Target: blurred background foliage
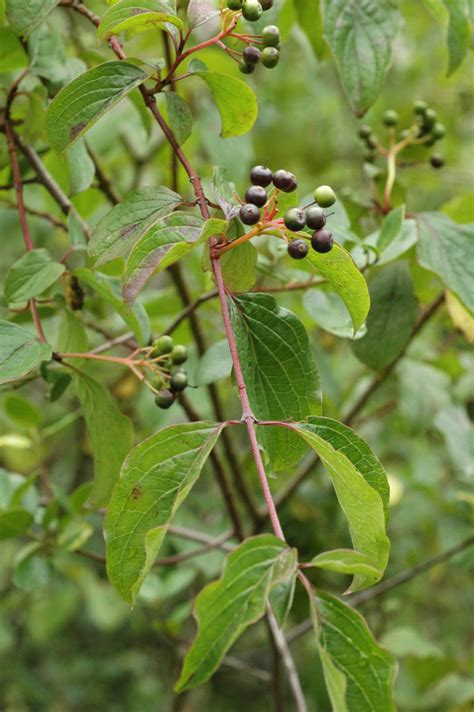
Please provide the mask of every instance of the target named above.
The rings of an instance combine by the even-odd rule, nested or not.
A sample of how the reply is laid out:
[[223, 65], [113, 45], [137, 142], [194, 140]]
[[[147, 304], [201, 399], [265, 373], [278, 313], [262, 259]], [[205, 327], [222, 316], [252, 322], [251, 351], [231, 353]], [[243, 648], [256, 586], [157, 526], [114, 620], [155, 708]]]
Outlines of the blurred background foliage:
[[[181, 566], [156, 568], [147, 579], [137, 605], [131, 611], [107, 582], [102, 564], [78, 555], [77, 548], [102, 553], [101, 515], [83, 509], [93, 469], [90, 447], [76, 399], [68, 394], [57, 402], [48, 402], [48, 384], [37, 380], [0, 395], [0, 506], [31, 477], [34, 483], [19, 499], [32, 514], [49, 498], [50, 542], [5, 539], [0, 546], [0, 706], [3, 712], [69, 711], [146, 712], [172, 710], [271, 710], [272, 698], [267, 678], [258, 679], [258, 670], [270, 670], [273, 663], [264, 624], [251, 629], [231, 652], [251, 669], [238, 670], [232, 657], [206, 686], [178, 699], [169, 691], [178, 673], [181, 656], [192, 633], [191, 598], [220, 571], [223, 555], [215, 551]], [[355, 424], [387, 468], [392, 488], [390, 532], [392, 550], [388, 577], [458, 543], [472, 533], [473, 476], [474, 356], [466, 335], [455, 329], [445, 306], [410, 346], [406, 357], [366, 407]], [[359, 123], [348, 109], [333, 62], [317, 62], [305, 34], [294, 24], [291, 2], [287, 0], [280, 24], [286, 38], [278, 70], [246, 78], [257, 93], [261, 112], [254, 130], [241, 138], [219, 139], [219, 116], [202, 84], [192, 79], [179, 87], [192, 109], [196, 125], [185, 151], [209, 185], [213, 166], [220, 166], [241, 193], [246, 187], [248, 169], [256, 162], [289, 169], [298, 176], [301, 198], [321, 183], [330, 183], [342, 198], [354, 233], [362, 238], [378, 227], [380, 220], [366, 210], [370, 198], [357, 131]], [[474, 703], [474, 633], [472, 622], [474, 557], [472, 549], [360, 607], [376, 637], [399, 657], [396, 701], [400, 712], [468, 712]], [[472, 141], [473, 76], [469, 58], [453, 76], [446, 78], [447, 54], [443, 31], [423, 1], [400, 0], [404, 23], [395, 41], [393, 65], [382, 94], [366, 118], [384, 136], [380, 118], [386, 108], [396, 109], [408, 126], [414, 99], [425, 99], [435, 108], [448, 131], [442, 147], [447, 168], [434, 172], [424, 151], [416, 152], [398, 179], [394, 201], [412, 211], [440, 210], [462, 224], [474, 220]], [[171, 184], [170, 153], [161, 136], [131, 101], [125, 101], [87, 134], [87, 142], [121, 195], [138, 186]], [[325, 414], [340, 418], [372, 375], [352, 352], [350, 339], [338, 338], [315, 324], [302, 291], [279, 294], [279, 303], [295, 311], [308, 329], [321, 376]], [[282, 523], [290, 542], [298, 545], [302, 559], [349, 543], [346, 527], [326, 475], [319, 468], [281, 508]], [[108, 49], [97, 50], [94, 33], [83, 19], [57, 9], [31, 39], [51, 95], [79, 71], [111, 54]], [[157, 410], [149, 393], [119, 369], [95, 365], [89, 370], [113, 392], [122, 411], [133, 417], [137, 442], [167, 423], [186, 419], [178, 406], [166, 413]], [[217, 535], [229, 526], [213, 478], [204, 475], [176, 523]], [[48, 169], [67, 193], [72, 190], [69, 166], [47, 149], [42, 127], [44, 87], [36, 86], [37, 101], [23, 97], [15, 105], [15, 118], [26, 118], [22, 138], [35, 142]], [[311, 709], [329, 710], [313, 639], [302, 635], [292, 646]], [[152, 281], [142, 297], [156, 335], [166, 328], [183, 306], [166, 274]], [[24, 250], [12, 191], [0, 190], [1, 278]], [[37, 216], [29, 216], [35, 244], [61, 257], [68, 245], [66, 231]], [[122, 334], [124, 323], [112, 309], [88, 291], [83, 320], [101, 324], [107, 333]], [[73, 204], [92, 225], [111, 208], [97, 185], [73, 196]], [[420, 304], [427, 304], [440, 290], [440, 281], [417, 264], [411, 251], [406, 257]], [[282, 283], [306, 277], [266, 243], [261, 245], [261, 267], [277, 272]], [[213, 286], [194, 252], [183, 264], [186, 283], [195, 297]], [[216, 302], [208, 301], [199, 312], [209, 345], [225, 338]], [[152, 58], [164, 56], [159, 36], [147, 32], [130, 40], [128, 54]], [[40, 185], [25, 185], [26, 205], [64, 220], [56, 205]], [[236, 67], [221, 51], [213, 49], [199, 55], [210, 67], [237, 75]], [[199, 364], [192, 335], [185, 320], [176, 333], [176, 340], [191, 350], [190, 382]], [[257, 480], [243, 439], [238, 448], [238, 463], [260, 501]], [[63, 318], [45, 305], [40, 309], [47, 334], [54, 344]], [[236, 397], [227, 379], [217, 383], [229, 417], [239, 415]], [[203, 417], [213, 417], [205, 387], [189, 393]], [[178, 554], [194, 546], [176, 536], [169, 536], [162, 555]], [[3, 135], [0, 135], [0, 185], [10, 181]], [[313, 581], [340, 592], [340, 577], [318, 572]], [[297, 596], [291, 623], [305, 619], [306, 606]], [[282, 473], [270, 482], [276, 493], [293, 473]], [[179, 189], [184, 195], [191, 193], [186, 177], [179, 173]], [[101, 343], [103, 336], [88, 328], [91, 347]], [[100, 14], [106, 4], [91, 1], [86, 4]], [[0, 73], [0, 84], [8, 87], [12, 76]], [[206, 24], [195, 35], [205, 37], [211, 30]], [[116, 274], [121, 266], [110, 264], [106, 272]]]

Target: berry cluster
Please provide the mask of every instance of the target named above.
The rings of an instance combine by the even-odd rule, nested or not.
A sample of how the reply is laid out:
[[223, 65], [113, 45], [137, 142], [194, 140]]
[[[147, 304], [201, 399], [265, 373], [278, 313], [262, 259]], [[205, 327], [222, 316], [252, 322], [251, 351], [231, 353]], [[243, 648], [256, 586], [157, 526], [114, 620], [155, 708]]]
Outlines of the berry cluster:
[[163, 409], [168, 409], [174, 402], [178, 393], [184, 391], [188, 384], [187, 374], [185, 370], [182, 366], [187, 360], [188, 356], [186, 347], [183, 345], [174, 345], [173, 339], [167, 334], [156, 339], [149, 354], [149, 358], [159, 361], [160, 367], [160, 373], [154, 377], [151, 383], [153, 389], [156, 393], [155, 401], [157, 406]]
[[240, 218], [243, 223], [248, 226], [257, 224], [261, 218], [261, 210], [267, 203], [269, 197], [265, 189], [272, 184], [277, 190], [288, 193], [295, 191], [297, 187], [297, 181], [294, 175], [288, 171], [284, 170], [279, 170], [273, 173], [269, 167], [259, 165], [251, 169], [250, 174], [250, 180], [252, 185], [248, 188], [245, 194], [245, 202], [240, 209]]
[[[445, 126], [437, 120], [437, 113], [423, 101], [417, 101], [414, 105], [414, 112], [416, 116], [416, 121], [411, 127], [401, 131], [398, 138], [402, 148], [412, 145], [423, 145], [431, 147], [445, 136], [446, 132]], [[374, 162], [378, 153], [383, 154], [383, 148], [379, 145], [371, 126], [363, 125], [359, 128], [359, 137], [364, 143], [366, 151], [364, 157], [367, 162]], [[397, 112], [391, 109], [384, 112], [382, 122], [389, 130], [394, 131], [399, 124], [399, 116]], [[444, 158], [439, 154], [433, 154], [430, 159], [431, 165], [435, 168], [441, 168], [444, 164]]]
[[309, 249], [307, 241], [309, 237], [312, 248], [317, 252], [323, 254], [330, 252], [334, 244], [333, 234], [325, 228], [327, 217], [323, 209], [333, 206], [336, 201], [336, 196], [330, 186], [321, 186], [314, 191], [314, 197], [316, 205], [312, 205], [305, 209], [297, 208], [292, 208], [287, 211], [284, 217], [284, 226], [293, 232], [299, 232], [307, 228], [313, 231], [311, 237], [304, 235], [305, 239], [299, 238], [292, 240], [288, 246], [288, 254], [294, 259], [302, 259], [307, 256]]
[[227, 8], [232, 11], [237, 11], [242, 12], [243, 17], [250, 22], [255, 22], [259, 20], [264, 12], [272, 8], [275, 0], [227, 0]]
[[265, 67], [270, 69], [276, 67], [279, 62], [280, 56], [280, 33], [278, 27], [274, 25], [269, 25], [262, 30], [261, 39], [263, 45], [262, 49], [255, 46], [249, 46], [244, 49], [242, 55], [242, 59], [239, 64], [239, 68], [242, 73], [247, 74], [253, 73], [256, 67], [260, 62]]

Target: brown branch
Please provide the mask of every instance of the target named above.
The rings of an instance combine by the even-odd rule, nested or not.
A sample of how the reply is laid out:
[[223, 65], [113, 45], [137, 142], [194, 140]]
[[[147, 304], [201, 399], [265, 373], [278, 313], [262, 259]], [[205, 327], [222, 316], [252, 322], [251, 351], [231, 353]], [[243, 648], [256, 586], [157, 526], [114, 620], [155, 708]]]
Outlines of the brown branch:
[[114, 206], [121, 202], [122, 198], [106, 175], [99, 162], [95, 154], [87, 142], [86, 144], [87, 151], [95, 167], [95, 172], [99, 188], [109, 201]]
[[[54, 226], [67, 232], [68, 228], [66, 224], [63, 221], [52, 214], [45, 211], [36, 210], [25, 206], [25, 210], [28, 215], [42, 219], [46, 220]], [[4, 204], [6, 208], [16, 209], [17, 206], [13, 203], [4, 199], [0, 198], [0, 203]], [[23, 181], [23, 185], [25, 185], [25, 181]]]

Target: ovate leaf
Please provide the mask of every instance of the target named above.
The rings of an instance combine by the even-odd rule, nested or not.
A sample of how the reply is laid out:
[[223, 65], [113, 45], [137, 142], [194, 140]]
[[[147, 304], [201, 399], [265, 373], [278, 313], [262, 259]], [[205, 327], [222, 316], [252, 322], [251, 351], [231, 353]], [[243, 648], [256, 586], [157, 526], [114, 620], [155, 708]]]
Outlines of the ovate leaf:
[[93, 264], [101, 265], [126, 254], [136, 241], [143, 235], [162, 217], [171, 213], [182, 201], [181, 196], [165, 187], [146, 187], [132, 191], [126, 195], [123, 201], [112, 209], [99, 223], [92, 234], [88, 246], [88, 252]]
[[166, 92], [166, 99], [167, 103], [169, 124], [179, 145], [184, 144], [191, 134], [193, 127], [193, 117], [188, 105], [184, 99], [175, 92]]
[[87, 149], [84, 139], [79, 139], [67, 152], [67, 161], [69, 170], [71, 189], [71, 194], [74, 195], [88, 189], [92, 184], [95, 174], [95, 166]]
[[389, 490], [386, 475], [380, 463], [363, 439], [348, 427], [328, 418], [313, 418], [307, 422], [293, 426], [295, 431], [316, 451], [326, 468], [331, 478], [341, 507], [347, 519], [352, 540], [355, 550], [363, 555], [373, 570], [355, 574], [350, 590], [354, 591], [374, 584], [381, 578], [388, 562], [389, 542], [386, 532], [386, 525]]
[[[247, 294], [230, 301], [232, 322], [251, 406], [256, 417], [261, 420], [298, 420], [320, 412], [319, 378], [306, 331], [301, 323], [293, 313], [279, 306], [273, 297], [263, 294]], [[259, 428], [259, 439], [269, 456], [273, 468], [280, 469], [294, 465], [303, 455], [306, 449], [293, 433], [282, 428]]]
[[412, 280], [406, 264], [396, 263], [378, 271], [369, 284], [370, 292], [371, 308], [367, 321], [367, 333], [363, 338], [353, 343], [353, 350], [356, 355], [363, 363], [376, 370], [382, 370], [396, 359], [406, 346], [410, 338], [418, 313], [418, 305], [414, 293]]
[[123, 465], [120, 479], [114, 490], [105, 520], [105, 534], [107, 545], [107, 570], [110, 580], [125, 599], [130, 602], [134, 601], [160, 547], [172, 518], [197, 480], [204, 465], [222, 430], [222, 425], [206, 422], [169, 426], [138, 445], [130, 452]]
[[460, 66], [470, 47], [472, 28], [469, 13], [470, 0], [442, 0], [449, 14], [449, 20], [447, 38], [449, 57], [448, 76], [454, 73], [456, 69]]
[[200, 216], [182, 212], [174, 212], [158, 221], [151, 229], [140, 238], [131, 251], [122, 275], [122, 291], [124, 299], [128, 304], [132, 304], [153, 274], [165, 269], [175, 262], [180, 259], [215, 232], [215, 225], [226, 224], [224, 220], [209, 220], [210, 226], [203, 227], [204, 221]]
[[448, 288], [455, 293], [458, 297], [469, 310], [474, 311], [474, 262], [472, 258], [474, 246], [474, 223], [461, 225], [454, 222], [441, 213], [423, 213], [418, 216], [418, 231], [419, 235], [418, 252], [418, 258], [421, 265], [427, 269], [437, 274]]
[[189, 24], [193, 27], [198, 27], [203, 24], [204, 24], [214, 17], [216, 17], [219, 13], [218, 9], [217, 9], [213, 0], [190, 0], [187, 11]]
[[377, 248], [382, 252], [397, 238], [402, 228], [405, 218], [405, 207], [404, 205], [391, 211], [385, 218], [383, 222], [377, 242]]
[[255, 94], [242, 80], [221, 73], [200, 70], [192, 72], [196, 76], [201, 77], [208, 85], [220, 114], [222, 123], [221, 136], [227, 138], [244, 134], [251, 130], [256, 120], [258, 113], [258, 106]]
[[26, 36], [42, 23], [50, 13], [58, 4], [59, 0], [6, 0], [6, 13], [8, 21], [15, 34]]
[[0, 28], [0, 73], [12, 72], [26, 67], [28, 63], [28, 58], [18, 38], [10, 28]]
[[0, 384], [8, 383], [20, 379], [38, 366], [44, 361], [49, 361], [52, 356], [52, 350], [49, 344], [40, 342], [33, 333], [19, 325], [0, 319]]
[[183, 22], [176, 16], [171, 3], [166, 0], [122, 0], [106, 11], [97, 30], [98, 41], [106, 39], [115, 34], [126, 31], [132, 34], [145, 31], [156, 31], [160, 29], [167, 29], [166, 22], [183, 29]]
[[218, 667], [225, 654], [247, 627], [263, 617], [271, 591], [280, 583], [289, 579], [295, 574], [297, 561], [296, 551], [289, 549], [284, 542], [271, 535], [262, 535], [248, 539], [227, 557], [222, 576], [219, 580], [210, 584], [200, 593], [195, 602], [195, 614], [199, 629], [196, 637], [185, 659], [181, 676], [175, 688], [177, 692], [192, 688], [207, 681]]
[[110, 277], [100, 273], [94, 272], [86, 268], [78, 268], [74, 273], [77, 278], [83, 283], [89, 286], [107, 302], [112, 306], [134, 333], [138, 342], [142, 345], [146, 345], [150, 339], [151, 333], [151, 328], [148, 316], [142, 304], [136, 303], [131, 311], [127, 309], [122, 299], [120, 281], [118, 278]]
[[352, 109], [359, 116], [363, 115], [375, 101], [380, 93], [391, 62], [392, 52], [391, 45], [400, 25], [400, 15], [395, 0], [324, 0], [324, 35], [330, 46], [335, 57], [342, 83]]
[[72, 144], [127, 94], [145, 81], [149, 74], [142, 69], [128, 62], [122, 61], [110, 61], [98, 65], [81, 74], [58, 93], [49, 106], [46, 116], [45, 127], [51, 147], [59, 154]]
[[[303, 303], [306, 310], [312, 318], [322, 329], [342, 338], [354, 339], [354, 329], [350, 315], [344, 303], [338, 294], [320, 289], [310, 289], [304, 292]], [[358, 339], [362, 337], [366, 331], [365, 327], [361, 327], [357, 335]]]
[[312, 603], [314, 607], [313, 618], [324, 675], [334, 712], [395, 712], [393, 697], [393, 688], [397, 665], [391, 654], [378, 645], [360, 614], [329, 594], [319, 592]]
[[340, 549], [323, 553], [313, 558], [311, 564], [317, 567], [348, 575], [353, 575], [357, 574], [369, 577], [378, 577], [378, 571], [373, 566], [369, 558], [360, 552], [344, 549]]
[[46, 249], [41, 248], [29, 251], [13, 264], [7, 274], [5, 281], [5, 297], [8, 303], [24, 302], [43, 293], [47, 289], [66, 271], [64, 265], [54, 261]]
[[241, 245], [236, 249], [231, 250], [223, 255], [220, 259], [222, 274], [226, 286], [232, 293], [245, 292], [249, 291], [254, 287], [257, 277], [256, 272], [258, 257], [258, 253], [256, 249], [249, 241]]
[[317, 58], [321, 60], [324, 56], [326, 45], [323, 36], [323, 19], [319, 0], [293, 0], [293, 4], [295, 8], [298, 23], [303, 31], [307, 36]]
[[118, 479], [122, 462], [132, 446], [133, 438], [133, 428], [130, 419], [119, 412], [106, 387], [83, 373], [76, 380], [76, 392], [81, 404], [91, 442], [95, 465], [94, 482], [89, 501], [94, 507], [103, 507], [107, 505], [113, 488]]
[[326, 254], [320, 254], [311, 249], [307, 256], [308, 260], [325, 278], [343, 300], [351, 316], [355, 333], [364, 322], [369, 312], [370, 302], [368, 287], [365, 279], [358, 269], [352, 258], [346, 250], [339, 245], [335, 244], [332, 250]]
[[33, 524], [34, 520], [33, 515], [25, 509], [21, 507], [15, 507], [4, 511], [0, 511], [0, 540], [11, 538], [14, 538], [21, 535]]

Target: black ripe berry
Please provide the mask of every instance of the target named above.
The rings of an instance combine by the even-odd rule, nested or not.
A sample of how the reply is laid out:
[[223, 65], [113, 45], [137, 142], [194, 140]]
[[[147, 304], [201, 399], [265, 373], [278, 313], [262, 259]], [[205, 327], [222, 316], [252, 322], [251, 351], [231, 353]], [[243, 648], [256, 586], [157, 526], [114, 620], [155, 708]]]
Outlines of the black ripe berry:
[[274, 0], [260, 0], [260, 4], [261, 4], [263, 10], [266, 11], [272, 8], [274, 3]]
[[295, 191], [297, 187], [297, 183], [296, 179], [294, 175], [288, 171], [284, 170], [277, 170], [273, 175], [273, 183], [276, 188], [283, 191], [288, 193]]
[[280, 57], [280, 53], [278, 49], [274, 47], [269, 46], [264, 48], [261, 54], [261, 59], [263, 66], [270, 69], [276, 67], [279, 62]]
[[263, 43], [265, 47], [278, 47], [280, 43], [281, 39], [280, 32], [277, 26], [273, 25], [270, 25], [263, 28], [262, 33], [262, 37]]
[[178, 371], [171, 376], [170, 383], [170, 387], [171, 391], [175, 393], [180, 392], [185, 390], [188, 384], [188, 381], [186, 373], [182, 371]]
[[263, 13], [263, 9], [261, 3], [257, 0], [244, 0], [242, 6], [242, 13], [244, 18], [249, 21], [252, 22], [259, 20]]
[[440, 154], [433, 154], [431, 157], [430, 162], [433, 168], [438, 169], [442, 168], [445, 164], [445, 162], [444, 157]]
[[252, 186], [246, 190], [245, 197], [246, 203], [250, 203], [260, 208], [266, 204], [267, 200], [267, 194], [264, 188], [260, 186]]
[[304, 210], [297, 208], [290, 208], [286, 213], [284, 217], [284, 223], [286, 227], [290, 230], [294, 231], [298, 231], [303, 230], [306, 224], [306, 216]]
[[253, 185], [265, 187], [269, 186], [272, 181], [273, 175], [271, 169], [267, 167], [263, 166], [256, 166], [251, 169], [250, 174], [250, 180]]
[[255, 70], [255, 64], [251, 64], [247, 62], [243, 60], [238, 64], [240, 72], [247, 75], [252, 74]]
[[302, 239], [294, 239], [288, 246], [288, 254], [294, 259], [302, 259], [307, 256], [309, 249], [308, 245], [306, 241]]
[[162, 389], [164, 390], [159, 391], [155, 398], [155, 402], [158, 407], [162, 409], [166, 409], [170, 408], [173, 404], [175, 400], [176, 396], [171, 390], [167, 389]]
[[242, 205], [239, 213], [241, 221], [246, 225], [254, 225], [259, 222], [261, 216], [260, 210], [256, 205], [249, 203]]
[[327, 230], [319, 230], [314, 233], [311, 240], [311, 244], [314, 250], [319, 253], [328, 253], [332, 249], [334, 242], [332, 233]]
[[306, 210], [306, 223], [309, 228], [313, 230], [321, 230], [326, 224], [326, 218], [324, 212], [320, 207], [316, 206], [312, 206]]
[[261, 52], [257, 47], [249, 46], [244, 49], [242, 55], [243, 53], [243, 61], [250, 65], [256, 65], [259, 61], [261, 56]]

